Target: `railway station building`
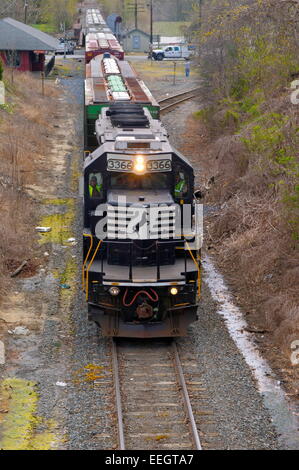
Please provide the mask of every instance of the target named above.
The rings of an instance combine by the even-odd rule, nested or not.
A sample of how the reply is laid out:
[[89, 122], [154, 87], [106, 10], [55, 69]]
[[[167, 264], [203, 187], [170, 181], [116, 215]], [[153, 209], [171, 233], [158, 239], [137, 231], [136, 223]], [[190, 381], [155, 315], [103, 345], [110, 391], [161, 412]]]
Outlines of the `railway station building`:
[[[21, 71], [36, 72], [44, 71], [48, 72], [50, 67], [54, 65], [55, 59], [55, 51], [58, 46], [58, 40], [51, 36], [37, 29], [11, 18], [5, 18], [0, 20], [0, 56], [5, 66], [13, 67], [17, 70]], [[46, 65], [46, 53], [54, 53], [53, 57], [50, 62]]]
[[128, 52], [148, 52], [150, 47], [150, 35], [147, 33], [139, 29], [133, 29], [126, 34], [126, 36], [123, 41], [123, 46], [125, 51]]

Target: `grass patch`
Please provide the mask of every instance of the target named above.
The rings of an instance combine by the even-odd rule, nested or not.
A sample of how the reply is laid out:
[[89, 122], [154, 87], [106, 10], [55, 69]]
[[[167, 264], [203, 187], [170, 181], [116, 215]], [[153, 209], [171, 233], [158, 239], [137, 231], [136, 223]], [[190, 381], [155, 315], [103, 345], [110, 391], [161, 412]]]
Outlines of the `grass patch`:
[[[61, 284], [65, 284], [70, 286], [72, 289], [75, 285], [77, 270], [77, 264], [75, 259], [74, 258], [70, 258], [67, 262], [65, 268], [65, 269], [61, 275], [60, 280]], [[63, 290], [64, 293], [67, 294], [70, 292], [67, 288], [66, 290]]]
[[43, 202], [44, 204], [49, 205], [61, 206], [62, 205], [68, 205], [70, 200], [71, 199], [56, 198], [58, 199], [45, 199]]
[[[38, 395], [35, 383], [16, 378], [7, 378], [2, 382], [1, 389], [1, 400], [5, 407], [5, 414], [2, 420], [2, 439], [0, 443], [1, 450], [48, 450], [52, 448], [57, 439], [52, 430], [54, 426], [52, 422], [45, 423], [43, 419], [37, 416]], [[40, 425], [46, 426], [47, 430], [38, 434], [37, 427]]]
[[61, 213], [44, 216], [41, 220], [40, 225], [47, 227], [51, 227], [51, 230], [52, 231], [40, 234], [39, 244], [50, 243], [54, 243], [63, 245], [68, 246], [67, 240], [72, 237], [72, 225], [75, 217], [74, 200], [72, 199], [51, 199], [45, 201], [50, 204], [57, 205], [66, 205], [67, 209], [65, 213]]
[[183, 35], [182, 30], [182, 28], [190, 26], [190, 22], [186, 22], [182, 21], [177, 22], [157, 21], [159, 22], [154, 22], [153, 28], [154, 34], [158, 34], [162, 36], [181, 36]]
[[[174, 68], [173, 61], [168, 60], [160, 61], [152, 61], [148, 60], [150, 61], [135, 62], [132, 64], [135, 70], [141, 75], [142, 75], [142, 79], [146, 80], [151, 78], [172, 79], [173, 75]], [[185, 61], [176, 61], [176, 76], [177, 78], [185, 76]], [[195, 65], [192, 69], [192, 72], [195, 73], [196, 68]]]
[[42, 24], [31, 24], [30, 26], [35, 28], [41, 31], [49, 34], [57, 32], [53, 25], [45, 23], [40, 23]]

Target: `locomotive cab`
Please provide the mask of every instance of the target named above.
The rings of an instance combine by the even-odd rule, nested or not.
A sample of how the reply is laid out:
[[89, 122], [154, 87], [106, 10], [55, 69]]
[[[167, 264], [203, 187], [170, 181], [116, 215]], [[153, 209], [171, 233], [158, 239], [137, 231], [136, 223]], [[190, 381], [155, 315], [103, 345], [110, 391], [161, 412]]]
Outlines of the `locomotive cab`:
[[84, 168], [84, 256], [82, 279], [89, 307], [89, 318], [97, 322], [106, 336], [159, 337], [186, 335], [187, 326], [196, 320], [197, 304], [200, 292], [200, 206], [193, 200], [194, 178], [192, 167], [186, 159], [169, 144], [166, 131], [160, 122], [153, 119], [147, 109], [135, 104], [114, 104], [104, 109], [96, 124], [96, 135], [99, 147], [86, 158]]

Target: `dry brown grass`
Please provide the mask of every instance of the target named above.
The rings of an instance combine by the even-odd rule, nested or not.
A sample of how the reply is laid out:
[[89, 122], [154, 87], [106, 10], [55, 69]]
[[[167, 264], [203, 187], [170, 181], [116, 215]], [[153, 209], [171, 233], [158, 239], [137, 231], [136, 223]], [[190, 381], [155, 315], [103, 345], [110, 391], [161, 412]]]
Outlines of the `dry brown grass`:
[[[219, 263], [239, 302], [252, 315], [248, 318], [254, 324], [266, 328], [272, 332], [272, 342], [290, 359], [290, 343], [295, 339], [299, 339], [299, 319], [298, 315], [299, 303], [299, 257], [298, 242], [292, 236], [292, 228], [288, 222], [288, 216], [279, 183], [280, 174], [275, 175], [271, 163], [263, 159], [263, 155], [252, 156], [240, 140], [249, 130], [243, 127], [240, 135], [223, 135], [209, 145], [208, 153], [213, 165], [216, 161], [215, 184], [211, 186], [204, 202], [218, 206], [218, 212], [210, 217], [208, 223], [208, 243], [215, 249], [215, 260]], [[272, 110], [292, 116], [294, 112], [287, 99], [283, 96], [268, 103]], [[296, 117], [293, 121], [295, 126]]]
[[35, 218], [34, 211], [34, 206], [24, 192], [1, 188], [0, 193], [1, 216], [0, 235], [0, 259], [1, 271], [0, 296], [5, 294], [10, 282], [9, 276], [14, 270], [12, 267], [19, 264], [24, 260], [29, 260], [32, 254], [34, 235], [34, 222]]
[[7, 101], [10, 107], [10, 112], [6, 110], [0, 110], [0, 164], [1, 168], [0, 181], [0, 214], [1, 218], [0, 233], [0, 299], [7, 291], [11, 282], [9, 274], [13, 272], [15, 267], [24, 260], [29, 260], [32, 254], [35, 239], [34, 230], [36, 222], [36, 212], [34, 203], [26, 193], [25, 186], [34, 184], [38, 180], [41, 167], [41, 157], [49, 151], [45, 146], [45, 137], [50, 134], [53, 125], [59, 92], [53, 82], [45, 82], [45, 97], [42, 93], [40, 80], [29, 74], [15, 73], [13, 83], [9, 83], [11, 78], [9, 71], [6, 75], [7, 85]]
[[291, 346], [292, 341], [299, 339], [299, 307], [295, 297], [294, 299], [284, 291], [281, 291], [281, 293], [274, 296], [266, 301], [263, 307], [266, 322], [266, 326], [272, 333], [275, 341], [282, 349], [285, 355], [288, 357], [290, 356]]
[[224, 270], [233, 288], [241, 302], [246, 308], [255, 312], [255, 321], [273, 332], [273, 338], [276, 344], [288, 354], [287, 347], [296, 335], [299, 340], [299, 323], [294, 311], [298, 311], [299, 301], [299, 252], [281, 215], [281, 204], [277, 195], [263, 185], [251, 185], [248, 181], [254, 181], [252, 174], [248, 179], [242, 178], [236, 183], [237, 191], [234, 195], [231, 187], [215, 189], [216, 193], [220, 191], [224, 200], [218, 215], [210, 220], [209, 228], [210, 242], [217, 250], [217, 260]]
[[[42, 98], [42, 85], [41, 78], [30, 73], [22, 73], [16, 72], [14, 75], [14, 83], [16, 86], [16, 95], [20, 96], [29, 101], [33, 99]], [[53, 82], [45, 80], [44, 93], [46, 97], [59, 97], [59, 90], [54, 86]], [[10, 77], [9, 73], [10, 72], [6, 73], [7, 79]]]
[[274, 332], [274, 336], [276, 343], [281, 345], [286, 356], [290, 356], [291, 344], [294, 340], [299, 340], [299, 308], [298, 304], [293, 304], [289, 301], [282, 306], [281, 315], [282, 319], [277, 328]]

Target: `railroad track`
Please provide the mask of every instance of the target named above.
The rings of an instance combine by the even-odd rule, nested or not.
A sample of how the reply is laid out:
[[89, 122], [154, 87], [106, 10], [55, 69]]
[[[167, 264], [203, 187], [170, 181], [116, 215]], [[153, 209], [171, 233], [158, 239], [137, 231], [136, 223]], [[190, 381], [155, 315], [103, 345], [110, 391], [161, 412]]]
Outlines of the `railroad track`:
[[160, 111], [163, 112], [167, 111], [183, 102], [184, 102], [197, 96], [197, 92], [198, 92], [200, 88], [196, 86], [196, 88], [173, 95], [163, 99], [159, 100], [159, 104], [161, 105]]
[[[112, 340], [112, 356], [118, 432], [118, 449], [123, 450], [201, 450], [201, 444], [190, 400], [186, 382], [175, 341], [170, 343], [165, 341], [126, 341]], [[199, 382], [193, 382], [195, 386]]]

